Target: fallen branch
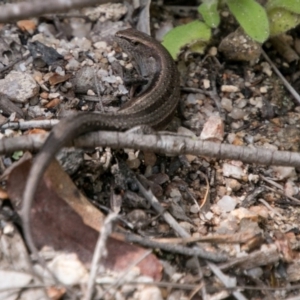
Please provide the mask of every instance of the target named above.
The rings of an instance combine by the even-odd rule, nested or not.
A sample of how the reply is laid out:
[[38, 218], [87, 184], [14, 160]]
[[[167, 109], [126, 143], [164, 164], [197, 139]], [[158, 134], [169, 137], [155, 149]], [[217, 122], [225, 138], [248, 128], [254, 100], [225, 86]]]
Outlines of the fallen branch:
[[119, 2], [121, 1], [111, 0], [110, 1], [104, 0], [84, 0], [86, 1], [78, 0], [52, 0], [51, 3], [48, 1], [42, 1], [37, 0], [33, 1], [24, 2], [16, 3], [10, 3], [6, 5], [1, 5], [0, 16], [0, 22], [3, 23], [11, 22], [23, 19], [35, 17], [46, 14], [55, 13], [65, 12], [71, 9], [76, 9], [84, 7], [103, 4], [109, 2]]
[[[74, 140], [72, 146], [80, 148], [110, 147], [115, 148], [125, 148], [145, 150], [176, 155], [183, 154], [190, 154], [203, 156], [211, 158], [222, 159], [229, 159], [242, 161], [245, 163], [252, 163], [264, 165], [278, 165], [285, 166], [300, 167], [300, 153], [285, 151], [276, 151], [268, 149], [251, 146], [238, 146], [226, 144], [222, 144], [199, 140], [201, 139], [171, 134], [160, 133], [145, 135], [137, 134], [130, 132], [113, 132], [101, 131], [87, 134], [80, 137]], [[18, 150], [38, 151], [48, 134], [31, 134], [33, 135], [9, 138], [3, 138], [0, 142], [0, 154], [8, 154]]]

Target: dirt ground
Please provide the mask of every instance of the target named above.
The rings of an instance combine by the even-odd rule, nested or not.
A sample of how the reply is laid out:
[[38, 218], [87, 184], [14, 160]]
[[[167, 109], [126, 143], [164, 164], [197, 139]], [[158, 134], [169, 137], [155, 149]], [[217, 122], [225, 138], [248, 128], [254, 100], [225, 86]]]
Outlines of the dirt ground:
[[[178, 110], [165, 131], [173, 136], [213, 142], [212, 152], [222, 144], [236, 146], [242, 153], [237, 160], [183, 153], [171, 154], [166, 150], [157, 152], [150, 148], [145, 150], [124, 148], [120, 139], [118, 150], [99, 144], [93, 148], [94, 135], [87, 137], [85, 149], [65, 148], [56, 156], [60, 164], [53, 162], [39, 186], [31, 214], [31, 224], [35, 243], [51, 274], [30, 254], [23, 236], [20, 215], [23, 191], [30, 168], [30, 163], [51, 128], [62, 118], [81, 111], [115, 112], [139, 90], [132, 83], [138, 72], [130, 56], [124, 53], [113, 37], [116, 31], [129, 27], [151, 28], [152, 36], [160, 40], [169, 29], [199, 19], [196, 6], [193, 2], [188, 5], [153, 3], [149, 12], [145, 6], [133, 11], [133, 5], [118, 3], [46, 15], [1, 25], [0, 38], [1, 180], [1, 212], [0, 299], [133, 299], [300, 299], [300, 232], [300, 184], [300, 167], [249, 163], [246, 152], [257, 148], [278, 151], [300, 152], [300, 105], [273, 68], [277, 68], [297, 94], [300, 89], [299, 72], [299, 28], [266, 42], [262, 47], [247, 37], [226, 9], [221, 12], [221, 25], [212, 31], [212, 38], [202, 55], [184, 47], [176, 62], [180, 76], [181, 95]], [[148, 141], [146, 136], [139, 141], [147, 147]], [[94, 256], [99, 255], [100, 263]]]

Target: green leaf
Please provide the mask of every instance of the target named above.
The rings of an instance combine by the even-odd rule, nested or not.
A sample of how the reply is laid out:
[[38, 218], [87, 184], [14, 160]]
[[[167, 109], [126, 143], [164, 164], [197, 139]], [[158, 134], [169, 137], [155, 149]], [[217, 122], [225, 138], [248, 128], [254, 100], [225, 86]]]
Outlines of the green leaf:
[[24, 152], [22, 151], [15, 151], [12, 156], [12, 157], [14, 160], [18, 160], [23, 156]]
[[275, 8], [282, 8], [291, 12], [300, 14], [300, 0], [269, 0], [267, 3], [266, 7], [267, 11], [269, 11]]
[[253, 0], [227, 0], [227, 4], [230, 10], [244, 30], [248, 35], [256, 41], [263, 43], [269, 36], [269, 24], [266, 12], [263, 7]]
[[198, 11], [202, 16], [205, 22], [209, 27], [214, 28], [218, 27], [220, 22], [220, 18], [219, 14], [217, 10], [218, 0], [208, 0], [204, 2], [198, 7]]
[[268, 11], [269, 20], [270, 24], [270, 36], [273, 36], [278, 35], [285, 32], [290, 29], [296, 27], [299, 23], [300, 25], [300, 15], [290, 12], [281, 8], [277, 8], [270, 11]]
[[193, 21], [193, 22], [183, 25], [176, 27], [168, 32], [164, 37], [163, 44], [168, 51], [175, 60], [180, 51], [181, 48], [187, 45], [190, 45], [197, 42], [202, 44], [202, 48], [198, 50], [203, 52], [207, 43], [210, 39], [211, 35], [211, 31], [209, 27], [205, 23], [198, 21]]

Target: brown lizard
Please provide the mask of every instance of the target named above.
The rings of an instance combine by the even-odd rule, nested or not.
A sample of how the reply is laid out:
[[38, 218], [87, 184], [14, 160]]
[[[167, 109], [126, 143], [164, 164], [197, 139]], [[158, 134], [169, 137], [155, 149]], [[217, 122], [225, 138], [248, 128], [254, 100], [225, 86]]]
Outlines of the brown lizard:
[[155, 129], [164, 128], [171, 119], [179, 101], [179, 75], [175, 64], [172, 58], [168, 52], [161, 44], [151, 37], [146, 34], [133, 29], [126, 29], [116, 33], [115, 37], [118, 43], [126, 53], [134, 59], [140, 71], [141, 75], [148, 78], [148, 82], [142, 91], [138, 96], [133, 98], [115, 114], [110, 114], [87, 112], [78, 113], [76, 116], [71, 116], [62, 120], [53, 128], [44, 144], [34, 160], [28, 178], [23, 196], [22, 215], [23, 228], [25, 237], [29, 248], [34, 255], [37, 255], [37, 250], [34, 244], [30, 228], [30, 210], [37, 187], [45, 171], [57, 152], [64, 146], [69, 143], [78, 136], [85, 133], [98, 130], [108, 130], [123, 131], [139, 125], [147, 125]]

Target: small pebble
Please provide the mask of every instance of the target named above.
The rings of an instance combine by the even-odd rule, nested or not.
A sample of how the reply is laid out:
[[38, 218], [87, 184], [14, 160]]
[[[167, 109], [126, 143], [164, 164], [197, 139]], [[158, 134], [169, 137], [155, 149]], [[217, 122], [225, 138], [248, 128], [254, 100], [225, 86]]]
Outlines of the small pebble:
[[249, 174], [248, 179], [249, 182], [257, 183], [258, 182], [260, 178], [259, 175], [255, 174]]
[[70, 71], [79, 69], [80, 65], [80, 64], [76, 59], [72, 58], [68, 61], [68, 62], [66, 66], [66, 70], [70, 70]]
[[86, 282], [88, 278], [88, 273], [85, 267], [79, 259], [78, 259], [76, 254], [58, 254], [48, 265], [49, 269], [50, 269], [59, 281], [66, 285], [75, 285]]
[[258, 220], [258, 214], [243, 207], [239, 207], [239, 208], [232, 211], [231, 214], [232, 215], [236, 217], [240, 220], [244, 219], [248, 219], [254, 222], [257, 222]]
[[27, 103], [29, 99], [33, 97], [38, 94], [40, 88], [36, 81], [34, 80], [32, 76], [26, 73], [14, 71], [11, 71], [5, 78], [0, 80], [0, 92], [8, 96], [10, 100], [21, 103]]
[[188, 94], [186, 101], [186, 104], [190, 106], [191, 105], [196, 105], [197, 103], [197, 95], [193, 93], [189, 93], [191, 94]]
[[208, 50], [208, 54], [211, 56], [216, 56], [218, 52], [218, 51], [217, 47], [212, 47]]
[[104, 82], [111, 83], [116, 83], [117, 79], [117, 77], [113, 75], [109, 76], [104, 76], [100, 79]]
[[256, 205], [258, 206], [252, 206], [248, 209], [252, 212], [253, 212], [261, 217], [261, 218], [266, 219], [267, 219], [269, 215], [269, 211], [267, 207], [260, 205]]
[[233, 165], [228, 163], [224, 163], [223, 166], [222, 171], [223, 169], [223, 175], [226, 177], [232, 177], [238, 179], [243, 179], [243, 178], [245, 175], [244, 171], [241, 167]]
[[143, 288], [142, 286], [140, 291], [135, 294], [137, 294], [135, 298], [135, 299], [144, 300], [163, 300], [163, 295], [162, 297], [161, 291], [158, 287], [154, 286], [144, 286]]
[[87, 95], [92, 96], [96, 95], [94, 94], [96, 93], [92, 90], [90, 88], [87, 92]]
[[232, 106], [232, 100], [228, 98], [224, 97], [221, 100], [222, 109], [223, 107], [227, 112], [231, 112], [233, 107]]
[[43, 93], [40, 93], [40, 97], [44, 99], [48, 99], [49, 93], [45, 92], [41, 92]]
[[232, 93], [233, 92], [238, 92], [239, 90], [240, 89], [236, 86], [230, 85], [222, 85], [221, 87], [221, 91], [224, 92]]
[[257, 267], [255, 268], [249, 269], [244, 272], [248, 275], [247, 276], [253, 277], [251, 278], [259, 279], [264, 273], [262, 269], [263, 268]]
[[260, 93], [265, 94], [269, 91], [268, 90], [266, 86], [262, 86], [264, 87], [260, 87]]
[[139, 168], [139, 167], [141, 163], [139, 159], [137, 157], [136, 159], [128, 160], [126, 162], [129, 168], [131, 169], [135, 169]]
[[128, 94], [128, 90], [126, 88], [123, 84], [120, 84], [118, 87], [118, 89], [121, 95], [125, 95]]
[[53, 99], [61, 97], [60, 96], [60, 94], [58, 93], [49, 93], [48, 98], [49, 99]]
[[202, 81], [204, 89], [209, 89], [210, 87], [210, 81], [206, 79], [205, 79]]
[[170, 197], [174, 200], [174, 199], [176, 200], [180, 200], [182, 196], [181, 195], [180, 191], [176, 188], [173, 188], [170, 193]]
[[272, 70], [269, 64], [270, 63], [264, 62], [262, 62], [261, 65], [263, 68], [262, 70], [264, 74], [265, 73], [267, 76], [271, 77], [272, 75]]
[[200, 209], [199, 205], [194, 204], [194, 206], [193, 204], [190, 208], [190, 213], [195, 214], [199, 213]]
[[55, 74], [56, 73], [61, 76], [65, 76], [65, 71], [61, 68], [63, 67], [58, 66], [55, 70]]
[[237, 120], [243, 119], [246, 114], [245, 110], [235, 107], [234, 107], [230, 113], [229, 114], [229, 115], [232, 119]]
[[221, 209], [222, 212], [229, 212], [233, 210], [237, 204], [237, 200], [234, 198], [227, 195], [225, 195], [222, 199], [217, 202], [217, 206]]
[[2, 230], [3, 230], [3, 234], [12, 236], [14, 232], [14, 226], [12, 224], [8, 223], [7, 223]]
[[238, 191], [240, 190], [242, 185], [240, 185], [242, 184], [235, 179], [227, 178], [225, 179], [226, 185], [226, 187], [233, 191]]
[[285, 194], [291, 197], [295, 195], [299, 192], [299, 188], [297, 187], [293, 181], [289, 180], [285, 183], [284, 188]]
[[100, 41], [93, 44], [94, 48], [99, 49], [107, 49], [107, 43], [104, 41]]
[[235, 106], [240, 109], [241, 109], [247, 106], [248, 102], [249, 101], [244, 98], [239, 98], [241, 99], [237, 99], [235, 102]]
[[210, 116], [204, 125], [203, 129], [200, 136], [200, 139], [203, 140], [219, 141], [220, 142], [223, 140], [224, 136], [224, 124], [222, 119], [218, 116]]
[[295, 168], [293, 167], [275, 166], [270, 167], [273, 169], [274, 175], [278, 180], [297, 178], [296, 171], [295, 173]]

